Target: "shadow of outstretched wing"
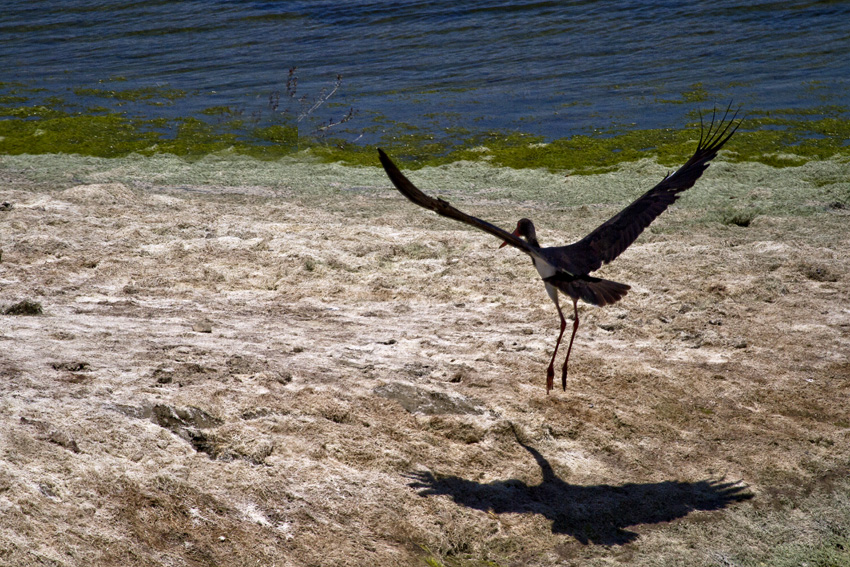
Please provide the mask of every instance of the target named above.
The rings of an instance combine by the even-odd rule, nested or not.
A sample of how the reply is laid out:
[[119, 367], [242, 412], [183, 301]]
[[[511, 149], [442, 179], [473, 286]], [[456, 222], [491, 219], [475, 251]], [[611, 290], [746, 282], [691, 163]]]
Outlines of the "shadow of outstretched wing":
[[666, 522], [681, 518], [696, 510], [717, 510], [753, 497], [742, 483], [711, 480], [693, 482], [666, 481], [657, 483], [583, 486], [566, 483], [555, 475], [551, 466], [535, 448], [522, 444], [532, 454], [543, 472], [543, 481], [537, 485], [528, 485], [522, 481], [514, 479], [483, 484], [454, 476], [438, 477], [427, 471], [409, 474], [412, 481], [409, 486], [420, 491], [420, 496], [447, 495], [459, 504], [470, 508], [497, 513], [533, 513], [540, 514], [551, 520], [553, 533], [568, 534], [585, 544], [621, 545], [637, 539], [637, 534], [626, 529], [630, 526]]

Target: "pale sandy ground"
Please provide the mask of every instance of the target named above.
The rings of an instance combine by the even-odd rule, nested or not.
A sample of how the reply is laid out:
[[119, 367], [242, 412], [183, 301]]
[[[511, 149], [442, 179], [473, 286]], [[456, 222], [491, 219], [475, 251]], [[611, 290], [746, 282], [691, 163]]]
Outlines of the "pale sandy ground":
[[[0, 198], [13, 206], [0, 211], [0, 310], [27, 299], [42, 305], [42, 315], [0, 315], [0, 565], [802, 565], [849, 565], [850, 554], [850, 301], [850, 212], [850, 165], [840, 161], [780, 171], [752, 164], [721, 163], [601, 275], [634, 286], [623, 302], [605, 309], [583, 306], [567, 390], [546, 395], [544, 373], [556, 334], [557, 316], [527, 258], [482, 234], [417, 208], [392, 190], [380, 169], [212, 158], [192, 165], [173, 158], [110, 160], [41, 156], [0, 158]], [[520, 215], [535, 218], [543, 244], [576, 240], [655, 182], [666, 169], [646, 161], [606, 175], [580, 177], [461, 164], [411, 173], [411, 178], [470, 212], [510, 228]], [[745, 228], [712, 220], [732, 196], [740, 210], [764, 210]]]

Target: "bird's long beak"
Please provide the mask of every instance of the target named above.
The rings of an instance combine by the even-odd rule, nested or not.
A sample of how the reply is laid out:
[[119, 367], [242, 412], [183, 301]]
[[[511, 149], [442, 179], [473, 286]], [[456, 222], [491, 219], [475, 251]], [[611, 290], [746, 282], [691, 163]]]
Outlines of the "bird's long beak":
[[[514, 236], [519, 236], [519, 227], [517, 227], [513, 233]], [[498, 247], [501, 248], [502, 248], [509, 244], [505, 241]]]

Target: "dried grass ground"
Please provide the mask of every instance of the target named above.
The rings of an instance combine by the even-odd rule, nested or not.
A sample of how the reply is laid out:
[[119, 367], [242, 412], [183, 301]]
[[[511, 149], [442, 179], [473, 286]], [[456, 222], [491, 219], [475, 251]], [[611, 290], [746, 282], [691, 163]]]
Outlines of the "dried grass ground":
[[[791, 194], [789, 214], [761, 214], [746, 227], [712, 221], [711, 211], [683, 200], [603, 273], [634, 287], [624, 301], [608, 309], [584, 306], [566, 392], [545, 393], [545, 371], [558, 320], [527, 258], [483, 235], [419, 209], [391, 190], [381, 171], [292, 165], [257, 175], [284, 181], [231, 183], [234, 167], [213, 164], [175, 165], [166, 173], [153, 169], [156, 160], [45, 163], [5, 157], [0, 164], [0, 199], [14, 206], [0, 212], [0, 309], [28, 299], [43, 306], [41, 315], [0, 314], [0, 564], [7, 565], [641, 565], [850, 565], [850, 411], [850, 270], [848, 214], [839, 204], [811, 204], [806, 172], [719, 163], [692, 192], [712, 195], [728, 191], [762, 199]], [[447, 194], [461, 207], [508, 227], [521, 215], [535, 218], [543, 244], [577, 239], [657, 180], [662, 168], [649, 164], [593, 178], [545, 177], [578, 200], [574, 205], [511, 195], [513, 180], [544, 174], [490, 170], [459, 164], [410, 176], [438, 194], [458, 174], [464, 182]], [[842, 162], [832, 165], [831, 191], [850, 195]]]

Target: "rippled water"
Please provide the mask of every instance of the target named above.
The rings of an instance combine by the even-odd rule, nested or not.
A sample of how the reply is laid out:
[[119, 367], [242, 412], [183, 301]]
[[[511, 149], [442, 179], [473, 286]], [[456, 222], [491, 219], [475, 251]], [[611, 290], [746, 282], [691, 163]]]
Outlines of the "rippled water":
[[[346, 126], [352, 136], [365, 132], [367, 141], [387, 123], [406, 123], [439, 133], [446, 128], [518, 130], [554, 138], [608, 127], [680, 127], [688, 111], [733, 99], [750, 108], [811, 110], [826, 105], [846, 105], [850, 60], [850, 2], [759, 2], [736, 0], [685, 3], [676, 1], [415, 1], [316, 0], [265, 2], [212, 0], [196, 1], [153, 0], [134, 2], [66, 0], [62, 2], [5, 0], [0, 15], [0, 95], [26, 85], [31, 100], [77, 104], [82, 109], [105, 105], [145, 117], [198, 115], [205, 107], [224, 106], [267, 110], [270, 93], [285, 92], [288, 68], [298, 67], [298, 94], [315, 100], [323, 88], [331, 90], [339, 73], [343, 81], [329, 102], [313, 113], [320, 121], [339, 119], [352, 106], [358, 113]], [[90, 89], [150, 89], [185, 91], [187, 96], [155, 97], [140, 101], [105, 99]]]

